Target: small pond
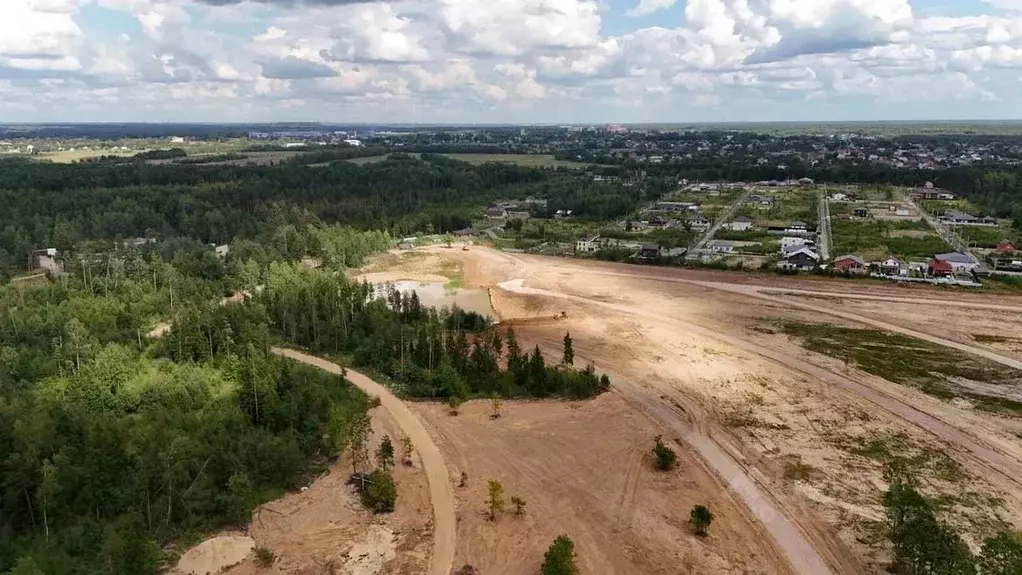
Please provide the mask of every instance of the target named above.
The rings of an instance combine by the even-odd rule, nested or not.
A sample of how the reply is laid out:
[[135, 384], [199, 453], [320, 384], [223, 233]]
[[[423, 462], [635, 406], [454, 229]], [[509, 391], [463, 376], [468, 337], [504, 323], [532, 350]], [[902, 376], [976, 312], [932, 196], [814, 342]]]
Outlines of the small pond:
[[378, 298], [384, 296], [390, 286], [406, 295], [414, 291], [418, 294], [420, 302], [425, 306], [442, 308], [455, 305], [464, 310], [478, 313], [484, 316], [493, 316], [488, 292], [480, 289], [449, 288], [442, 282], [423, 282], [407, 280], [403, 280], [384, 284], [374, 284]]

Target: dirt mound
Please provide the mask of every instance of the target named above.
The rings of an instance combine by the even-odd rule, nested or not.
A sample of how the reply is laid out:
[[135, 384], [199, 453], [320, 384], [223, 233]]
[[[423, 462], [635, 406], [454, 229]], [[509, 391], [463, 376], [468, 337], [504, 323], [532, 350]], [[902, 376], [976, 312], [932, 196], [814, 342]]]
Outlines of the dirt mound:
[[235, 535], [221, 535], [207, 540], [188, 550], [180, 559], [176, 568], [176, 572], [182, 575], [206, 575], [217, 574], [230, 567], [241, 563], [251, 552], [255, 546], [255, 541], [251, 537]]

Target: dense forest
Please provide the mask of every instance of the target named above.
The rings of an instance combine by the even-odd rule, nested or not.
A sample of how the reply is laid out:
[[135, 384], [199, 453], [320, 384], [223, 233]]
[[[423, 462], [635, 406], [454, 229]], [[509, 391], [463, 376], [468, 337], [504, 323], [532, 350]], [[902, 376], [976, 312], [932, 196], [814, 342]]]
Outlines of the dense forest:
[[305, 253], [286, 241], [308, 226], [322, 222], [341, 222], [358, 228], [384, 230], [396, 238], [420, 231], [447, 232], [467, 227], [480, 213], [480, 206], [499, 198], [536, 196], [549, 199], [548, 210], [572, 209], [581, 217], [601, 219], [623, 216], [657, 191], [594, 185], [591, 177], [579, 172], [490, 163], [475, 166], [438, 155], [422, 154], [422, 160], [397, 153], [384, 161], [359, 165], [339, 160], [316, 168], [295, 163], [266, 166], [148, 164], [145, 160], [64, 164], [11, 160], [0, 161], [0, 241], [0, 280], [27, 268], [31, 251], [54, 247], [63, 254], [73, 254], [84, 240], [120, 240], [156, 237], [164, 242], [178, 237], [203, 243], [223, 244], [251, 241], [271, 247], [292, 259]]
[[[163, 545], [221, 526], [245, 524], [254, 505], [303, 483], [308, 475], [333, 458], [343, 444], [345, 423], [368, 407], [368, 399], [333, 375], [277, 358], [268, 352], [274, 332], [265, 312], [256, 306], [222, 306], [235, 328], [216, 355], [175, 361], [164, 344], [153, 344], [144, 335], [154, 318], [196, 312], [221, 293], [222, 285], [243, 281], [245, 266], [219, 262], [221, 280], [206, 280], [153, 254], [147, 259], [140, 256], [96, 277], [72, 275], [55, 284], [0, 288], [0, 562], [0, 572], [30, 564], [41, 574], [154, 573], [164, 559]], [[173, 260], [186, 261], [189, 254], [184, 249]]]
[[[100, 161], [69, 165], [6, 161], [0, 171], [0, 276], [24, 271], [31, 250], [55, 246], [64, 258], [65, 274], [59, 281], [35, 280], [0, 286], [0, 572], [59, 574], [153, 574], [173, 558], [177, 545], [221, 527], [244, 525], [256, 505], [302, 484], [341, 453], [353, 425], [371, 405], [369, 399], [339, 378], [272, 355], [271, 346], [287, 342], [367, 368], [408, 396], [463, 399], [479, 395], [591, 397], [610, 385], [591, 369], [548, 364], [538, 350], [520, 350], [513, 332], [497, 330], [487, 318], [457, 309], [432, 309], [419, 304], [418, 296], [351, 282], [340, 272], [393, 245], [396, 235], [421, 230], [450, 230], [466, 225], [481, 201], [510, 195], [576, 196], [580, 174], [496, 165], [476, 166], [429, 155], [423, 160], [399, 156], [363, 167], [342, 162], [319, 168], [293, 164], [273, 166], [165, 165]], [[319, 260], [319, 271], [300, 262], [309, 257]], [[214, 253], [213, 244], [229, 244], [226, 253]], [[170, 325], [165, 333], [151, 329], [163, 321]]]

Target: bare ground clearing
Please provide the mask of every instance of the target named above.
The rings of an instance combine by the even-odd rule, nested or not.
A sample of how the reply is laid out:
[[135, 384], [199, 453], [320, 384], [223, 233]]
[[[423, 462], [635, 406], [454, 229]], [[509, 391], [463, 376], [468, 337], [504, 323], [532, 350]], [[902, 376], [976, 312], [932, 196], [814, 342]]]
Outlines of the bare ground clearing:
[[[586, 402], [532, 401], [504, 401], [500, 419], [490, 419], [490, 402], [476, 401], [464, 405], [459, 416], [449, 416], [445, 407], [432, 403], [413, 403], [413, 408], [429, 425], [451, 467], [452, 479], [463, 471], [470, 476], [466, 486], [455, 491], [458, 501], [458, 549], [456, 565], [471, 564], [482, 573], [513, 574], [538, 572], [546, 548], [555, 537], [565, 532], [574, 540], [582, 573], [791, 573], [786, 559], [775, 552], [756, 521], [748, 519], [741, 506], [689, 449], [676, 445], [680, 465], [668, 473], [655, 472], [650, 451], [654, 435], [671, 436], [671, 430], [656, 424], [613, 392]], [[528, 503], [523, 517], [507, 511], [492, 523], [485, 514], [486, 484], [489, 479], [501, 480], [508, 494], [522, 497]], [[692, 535], [687, 525], [688, 511], [696, 504], [707, 504], [716, 516], [707, 539]]]
[[[364, 509], [353, 487], [346, 484], [351, 471], [350, 464], [342, 459], [305, 491], [288, 495], [259, 507], [254, 513], [249, 533], [258, 546], [270, 549], [277, 559], [269, 569], [258, 565], [252, 555], [241, 564], [227, 571], [230, 575], [347, 573], [361, 575], [423, 573], [428, 571], [432, 549], [432, 514], [428, 484], [420, 462], [411, 467], [399, 465], [393, 470], [398, 492], [397, 506], [394, 513], [375, 516]], [[388, 410], [378, 408], [372, 411], [373, 435], [370, 445], [374, 450], [385, 433], [399, 446], [403, 431]]]
[[[353, 370], [347, 370], [345, 378], [371, 396], [379, 397], [382, 406], [397, 423], [403, 435], [409, 437], [427, 478], [431, 503], [434, 546], [427, 573], [431, 575], [446, 575], [451, 571], [455, 545], [455, 527], [454, 498], [447, 468], [442, 455], [430, 436], [414, 413], [399, 399], [382, 385]], [[343, 369], [338, 365], [320, 358], [294, 350], [274, 348], [272, 352], [339, 375]]]
[[[491, 293], [497, 315], [515, 325], [524, 340], [556, 348], [566, 328], [572, 330], [578, 357], [594, 358], [599, 367], [620, 375], [615, 385], [626, 397], [654, 398], [656, 404], [672, 406], [735, 458], [774, 499], [836, 572], [880, 572], [886, 550], [876, 524], [883, 485], [881, 459], [892, 456], [913, 461], [931, 495], [949, 495], [967, 537], [975, 543], [1002, 522], [1022, 525], [1022, 498], [1017, 481], [1022, 446], [1010, 428], [997, 418], [938, 401], [919, 392], [854, 370], [847, 373], [838, 361], [808, 352], [782, 335], [753, 332], [749, 323], [778, 313], [827, 322], [829, 313], [815, 310], [826, 302], [798, 308], [780, 296], [757, 297], [760, 288], [848, 291], [848, 282], [793, 281], [771, 277], [758, 286], [749, 276], [636, 267], [506, 254], [480, 248], [445, 253], [464, 264], [465, 285], [489, 287], [514, 278], [551, 294], [521, 295], [494, 288]], [[1021, 307], [1019, 298], [930, 290], [908, 290], [864, 282], [859, 292], [881, 298], [909, 296], [937, 300], [953, 298], [960, 303]], [[720, 283], [733, 279], [728, 285], [744, 289], [721, 291]], [[566, 319], [551, 319], [566, 310]]]

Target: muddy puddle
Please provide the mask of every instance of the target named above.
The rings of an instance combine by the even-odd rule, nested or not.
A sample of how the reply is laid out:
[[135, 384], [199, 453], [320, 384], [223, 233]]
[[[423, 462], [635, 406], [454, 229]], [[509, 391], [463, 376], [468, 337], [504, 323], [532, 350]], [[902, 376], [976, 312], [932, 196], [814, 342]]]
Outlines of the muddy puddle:
[[420, 301], [423, 305], [437, 308], [450, 307], [455, 305], [463, 310], [475, 312], [485, 316], [493, 316], [489, 295], [487, 290], [456, 288], [450, 288], [447, 284], [440, 282], [423, 282], [406, 280], [374, 285], [378, 297], [384, 296], [390, 287], [405, 294], [409, 294], [413, 291], [417, 293]]

